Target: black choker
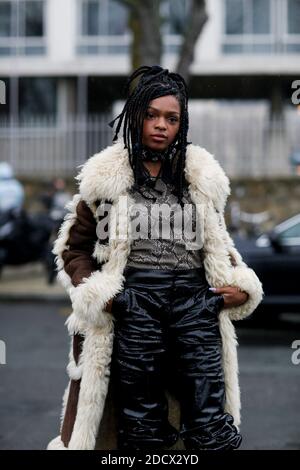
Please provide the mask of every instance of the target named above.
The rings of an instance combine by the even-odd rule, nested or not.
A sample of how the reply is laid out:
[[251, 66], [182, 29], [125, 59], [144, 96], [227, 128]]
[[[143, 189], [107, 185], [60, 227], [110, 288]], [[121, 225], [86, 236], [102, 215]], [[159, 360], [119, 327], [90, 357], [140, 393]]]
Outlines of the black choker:
[[146, 146], [142, 146], [142, 151], [140, 155], [140, 159], [143, 161], [152, 161], [150, 162], [164, 161], [168, 159], [172, 159], [176, 152], [176, 147], [174, 146], [170, 146], [166, 149], [163, 151], [157, 151], [153, 150]]

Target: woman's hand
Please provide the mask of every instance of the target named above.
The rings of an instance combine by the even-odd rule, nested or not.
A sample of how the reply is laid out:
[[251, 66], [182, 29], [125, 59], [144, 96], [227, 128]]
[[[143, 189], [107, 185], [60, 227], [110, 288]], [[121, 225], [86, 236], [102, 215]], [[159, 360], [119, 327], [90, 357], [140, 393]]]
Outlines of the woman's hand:
[[249, 295], [245, 292], [241, 290], [237, 287], [227, 286], [223, 286], [225, 287], [215, 288], [210, 288], [210, 290], [216, 294], [222, 294], [224, 298], [224, 308], [235, 307], [244, 304], [248, 299]]

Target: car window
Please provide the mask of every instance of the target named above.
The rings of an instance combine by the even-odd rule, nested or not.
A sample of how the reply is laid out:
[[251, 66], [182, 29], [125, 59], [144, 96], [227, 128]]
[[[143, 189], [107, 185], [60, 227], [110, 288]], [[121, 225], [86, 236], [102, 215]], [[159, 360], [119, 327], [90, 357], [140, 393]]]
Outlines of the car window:
[[286, 239], [287, 238], [300, 238], [300, 222], [288, 228], [280, 233], [280, 238]]

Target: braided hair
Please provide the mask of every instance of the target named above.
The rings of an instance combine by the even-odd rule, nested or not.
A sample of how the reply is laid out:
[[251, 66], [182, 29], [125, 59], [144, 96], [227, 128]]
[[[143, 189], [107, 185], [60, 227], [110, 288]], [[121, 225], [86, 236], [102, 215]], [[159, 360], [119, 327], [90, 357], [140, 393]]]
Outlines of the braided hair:
[[[171, 73], [167, 70], [157, 65], [153, 66], [142, 66], [135, 70], [129, 77], [125, 85], [125, 90], [127, 97], [126, 102], [122, 111], [114, 120], [109, 123], [110, 127], [113, 127], [115, 121], [119, 120], [113, 141], [116, 141], [123, 121], [123, 132], [124, 148], [127, 148], [129, 153], [129, 161], [133, 170], [135, 183], [136, 183], [140, 166], [139, 157], [141, 154], [143, 147], [142, 141], [143, 123], [147, 110], [150, 101], [157, 98], [168, 95], [173, 95], [179, 102], [181, 109], [180, 127], [174, 142], [169, 147], [176, 148], [177, 152], [175, 160], [175, 167], [173, 175], [175, 182], [175, 191], [179, 202], [182, 206], [183, 187], [187, 184], [184, 175], [185, 160], [187, 143], [187, 135], [189, 126], [188, 105], [188, 95], [187, 86], [182, 76], [176, 73]], [[132, 83], [138, 76], [140, 78], [135, 88], [131, 92]]]

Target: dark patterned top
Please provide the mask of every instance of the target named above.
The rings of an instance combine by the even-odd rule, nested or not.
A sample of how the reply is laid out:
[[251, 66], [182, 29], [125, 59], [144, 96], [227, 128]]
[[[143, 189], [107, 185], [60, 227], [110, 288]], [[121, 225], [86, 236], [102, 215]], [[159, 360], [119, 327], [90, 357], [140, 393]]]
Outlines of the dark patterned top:
[[172, 193], [174, 189], [173, 184], [162, 178], [161, 172], [157, 177], [151, 177], [149, 173], [137, 190], [131, 187], [130, 194], [135, 202], [133, 211], [131, 215], [132, 240], [131, 250], [127, 262], [127, 266], [143, 269], [158, 269], [167, 270], [194, 269], [202, 266], [202, 242], [200, 238], [199, 219], [196, 212], [196, 208], [189, 195], [188, 188], [184, 188], [183, 197], [184, 209], [178, 204], [176, 195]]

